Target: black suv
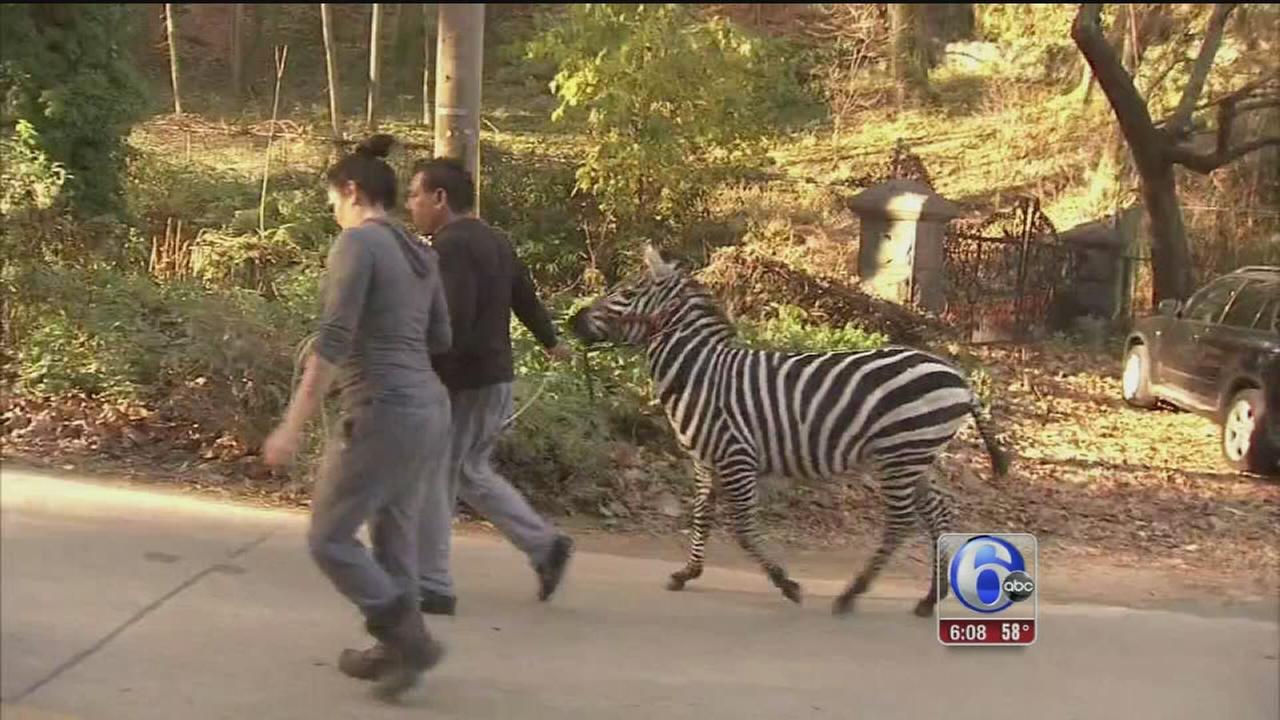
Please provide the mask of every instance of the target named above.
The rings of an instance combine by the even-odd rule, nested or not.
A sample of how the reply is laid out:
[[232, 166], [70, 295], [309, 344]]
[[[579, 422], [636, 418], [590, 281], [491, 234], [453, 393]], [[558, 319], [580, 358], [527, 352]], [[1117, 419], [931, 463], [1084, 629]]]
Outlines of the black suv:
[[[1137, 320], [1126, 341], [1121, 390], [1126, 403], [1148, 409], [1161, 400], [1183, 409], [1208, 415], [1221, 425], [1221, 448], [1226, 461], [1237, 470], [1273, 474], [1280, 456], [1280, 266], [1245, 267], [1214, 279], [1183, 304], [1171, 299], [1161, 302], [1156, 315]], [[1265, 411], [1269, 402], [1274, 411]]]

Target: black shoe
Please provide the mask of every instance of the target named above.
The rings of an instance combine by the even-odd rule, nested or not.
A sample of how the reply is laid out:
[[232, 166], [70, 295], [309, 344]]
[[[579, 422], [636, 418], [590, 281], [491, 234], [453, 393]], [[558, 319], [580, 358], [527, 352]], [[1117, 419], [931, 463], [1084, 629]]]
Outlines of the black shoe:
[[540, 587], [538, 597], [540, 601], [547, 601], [558, 587], [573, 551], [573, 542], [571, 538], [565, 535], [558, 535], [554, 540], [547, 558], [536, 567]]
[[456, 612], [456, 597], [425, 590], [421, 590], [420, 595], [419, 606], [422, 613], [437, 615], [444, 615], [453, 616]]

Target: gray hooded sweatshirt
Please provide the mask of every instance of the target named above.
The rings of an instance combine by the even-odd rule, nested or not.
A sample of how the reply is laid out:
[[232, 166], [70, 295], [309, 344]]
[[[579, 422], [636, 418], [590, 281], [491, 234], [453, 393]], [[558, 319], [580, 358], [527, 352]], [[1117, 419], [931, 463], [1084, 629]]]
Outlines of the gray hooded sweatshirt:
[[324, 307], [314, 351], [320, 357], [340, 368], [338, 383], [345, 409], [372, 402], [419, 407], [446, 400], [448, 396], [430, 361], [430, 354], [448, 351], [453, 341], [446, 299], [435, 251], [390, 221], [371, 220], [342, 232], [329, 253]]

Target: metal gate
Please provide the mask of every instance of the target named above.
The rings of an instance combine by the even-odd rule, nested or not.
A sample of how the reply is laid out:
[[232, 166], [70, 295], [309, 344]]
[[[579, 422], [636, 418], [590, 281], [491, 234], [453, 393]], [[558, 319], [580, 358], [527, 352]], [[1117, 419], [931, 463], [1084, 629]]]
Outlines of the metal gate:
[[1009, 209], [997, 212], [979, 221], [953, 221], [949, 227], [944, 245], [944, 259], [948, 281], [946, 318], [964, 328], [970, 341], [979, 342], [1027, 339], [1045, 328], [1056, 295], [1070, 283], [1075, 267], [1075, 255], [1060, 243], [1056, 229], [1042, 210], [1038, 198], [1022, 197]]

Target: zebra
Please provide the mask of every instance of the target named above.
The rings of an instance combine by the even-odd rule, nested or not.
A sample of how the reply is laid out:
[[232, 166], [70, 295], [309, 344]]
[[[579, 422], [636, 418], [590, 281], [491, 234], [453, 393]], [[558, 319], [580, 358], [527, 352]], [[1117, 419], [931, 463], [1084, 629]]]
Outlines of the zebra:
[[787, 353], [750, 349], [738, 342], [736, 328], [704, 286], [649, 245], [644, 252], [645, 272], [620, 283], [567, 319], [571, 332], [587, 345], [610, 341], [644, 348], [652, 382], [681, 448], [693, 458], [695, 486], [690, 550], [686, 566], [671, 575], [667, 587], [677, 591], [702, 574], [713, 486], [718, 477], [722, 494], [730, 500], [735, 539], [786, 599], [801, 603], [801, 588], [763, 548], [757, 525], [757, 477], [764, 475], [823, 480], [861, 469], [876, 475], [885, 503], [885, 526], [878, 550], [832, 605], [834, 615], [846, 614], [887, 563], [915, 519], [921, 520], [932, 539], [930, 587], [913, 612], [925, 618], [947, 590], [938, 586], [937, 537], [949, 528], [952, 515], [950, 497], [935, 485], [932, 476], [939, 453], [971, 415], [989, 455], [995, 477], [1003, 476], [1010, 466], [984, 408], [960, 370], [932, 354], [904, 347], [821, 353]]

